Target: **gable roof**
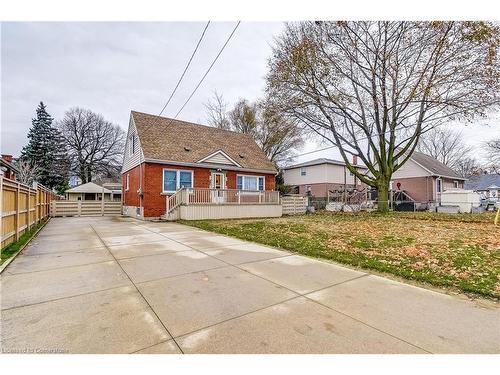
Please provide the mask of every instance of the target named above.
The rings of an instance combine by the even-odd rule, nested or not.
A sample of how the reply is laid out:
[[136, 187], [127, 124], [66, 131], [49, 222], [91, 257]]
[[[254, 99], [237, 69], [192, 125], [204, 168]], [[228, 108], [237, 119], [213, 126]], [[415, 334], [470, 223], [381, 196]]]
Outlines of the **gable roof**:
[[146, 161], [157, 161], [205, 164], [204, 159], [221, 151], [241, 167], [235, 166], [244, 169], [260, 170], [275, 173], [276, 169], [250, 135], [183, 121], [132, 111], [131, 115], [135, 125], [144, 156]]
[[468, 181], [465, 182], [464, 188], [471, 190], [479, 190], [481, 191], [488, 190], [488, 188], [495, 186], [500, 187], [500, 174], [483, 174], [485, 175], [475, 176], [471, 177]]
[[[331, 164], [343, 166], [346, 164], [342, 161], [332, 159], [324, 158], [319, 158], [313, 160], [293, 165], [282, 168], [285, 170], [297, 168], [302, 167], [318, 165], [325, 164]], [[356, 165], [357, 168], [367, 169], [365, 166], [361, 165]]]
[[13, 163], [8, 161], [2, 157], [0, 157], [0, 166], [3, 166], [17, 173], [19, 173], [19, 169]]
[[433, 157], [417, 151], [414, 151], [411, 157], [411, 161], [412, 160], [425, 169], [433, 176], [447, 177], [459, 180], [468, 180], [462, 177], [452, 169], [439, 161]]
[[103, 193], [101, 192], [107, 193], [111, 193], [111, 190], [102, 187], [92, 182], [87, 182], [89, 183], [82, 184], [70, 189], [66, 190], [65, 193]]

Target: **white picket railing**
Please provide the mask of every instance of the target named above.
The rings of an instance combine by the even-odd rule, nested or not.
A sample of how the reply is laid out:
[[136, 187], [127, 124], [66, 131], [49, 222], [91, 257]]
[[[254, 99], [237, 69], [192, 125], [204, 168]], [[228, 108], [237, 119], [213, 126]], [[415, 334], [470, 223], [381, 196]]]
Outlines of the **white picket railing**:
[[244, 205], [245, 204], [280, 204], [280, 197], [278, 191], [253, 191], [233, 189], [190, 188], [180, 188], [177, 192], [166, 198], [166, 214], [168, 215], [180, 205], [201, 205], [224, 204]]

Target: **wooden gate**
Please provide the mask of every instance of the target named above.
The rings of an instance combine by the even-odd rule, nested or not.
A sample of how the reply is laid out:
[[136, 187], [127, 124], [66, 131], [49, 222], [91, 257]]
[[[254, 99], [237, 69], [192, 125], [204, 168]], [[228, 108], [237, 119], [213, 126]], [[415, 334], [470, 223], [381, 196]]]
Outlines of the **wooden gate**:
[[51, 202], [51, 210], [50, 212], [52, 217], [83, 216], [120, 216], [122, 213], [122, 207], [121, 202], [113, 201], [86, 200], [72, 201], [66, 201], [61, 200]]

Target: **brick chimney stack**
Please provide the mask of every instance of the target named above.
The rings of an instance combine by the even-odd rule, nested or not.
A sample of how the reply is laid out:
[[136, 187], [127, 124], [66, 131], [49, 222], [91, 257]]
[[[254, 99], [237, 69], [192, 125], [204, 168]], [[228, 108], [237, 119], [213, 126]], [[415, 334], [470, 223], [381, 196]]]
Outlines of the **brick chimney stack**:
[[352, 159], [352, 163], [353, 165], [357, 165], [358, 163], [358, 157], [357, 155], [353, 155]]
[[12, 160], [13, 156], [9, 154], [1, 154], [2, 159], [3, 159], [8, 162], [12, 162]]

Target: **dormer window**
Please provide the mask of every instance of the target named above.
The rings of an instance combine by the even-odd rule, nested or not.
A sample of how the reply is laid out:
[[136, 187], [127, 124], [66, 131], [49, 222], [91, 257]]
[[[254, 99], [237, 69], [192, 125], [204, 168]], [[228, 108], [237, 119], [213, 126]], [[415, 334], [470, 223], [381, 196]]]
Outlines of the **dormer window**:
[[135, 134], [131, 134], [129, 138], [129, 155], [134, 155], [136, 150], [136, 138]]

